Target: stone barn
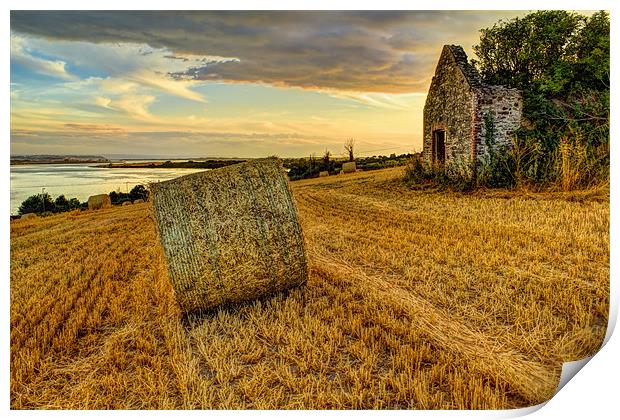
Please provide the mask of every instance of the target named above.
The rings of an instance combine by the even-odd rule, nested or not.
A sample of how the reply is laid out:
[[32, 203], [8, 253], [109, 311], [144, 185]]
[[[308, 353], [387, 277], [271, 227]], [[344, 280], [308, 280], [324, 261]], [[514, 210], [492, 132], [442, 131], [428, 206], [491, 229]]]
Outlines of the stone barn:
[[427, 97], [424, 109], [423, 134], [423, 156], [426, 163], [456, 165], [469, 171], [471, 161], [478, 161], [486, 152], [487, 145], [505, 145], [510, 144], [512, 132], [521, 126], [522, 100], [519, 90], [493, 85], [489, 85], [482, 82], [475, 68], [469, 62], [462, 46], [444, 45]]

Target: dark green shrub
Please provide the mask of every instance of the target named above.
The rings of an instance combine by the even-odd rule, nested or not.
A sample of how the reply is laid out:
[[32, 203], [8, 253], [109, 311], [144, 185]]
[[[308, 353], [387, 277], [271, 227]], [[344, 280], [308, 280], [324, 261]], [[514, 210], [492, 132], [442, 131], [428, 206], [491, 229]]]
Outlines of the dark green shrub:
[[47, 211], [55, 211], [55, 205], [53, 200], [51, 196], [47, 193], [32, 195], [22, 202], [17, 213], [21, 215], [28, 213], [36, 213], [38, 214]]

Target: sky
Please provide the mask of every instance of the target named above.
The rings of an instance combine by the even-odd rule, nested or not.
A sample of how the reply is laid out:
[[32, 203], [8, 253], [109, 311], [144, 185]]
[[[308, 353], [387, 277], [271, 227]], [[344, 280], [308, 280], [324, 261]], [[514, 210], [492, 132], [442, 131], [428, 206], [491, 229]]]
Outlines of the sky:
[[227, 12], [205, 11], [11, 11], [11, 154], [80, 154], [177, 157], [257, 157], [273, 155], [289, 157], [320, 155], [327, 149], [336, 157], [344, 154], [343, 143], [354, 137], [359, 156], [421, 151], [422, 113], [427, 91], [443, 44], [461, 44], [471, 58], [481, 29], [526, 12], [496, 11], [315, 11]]

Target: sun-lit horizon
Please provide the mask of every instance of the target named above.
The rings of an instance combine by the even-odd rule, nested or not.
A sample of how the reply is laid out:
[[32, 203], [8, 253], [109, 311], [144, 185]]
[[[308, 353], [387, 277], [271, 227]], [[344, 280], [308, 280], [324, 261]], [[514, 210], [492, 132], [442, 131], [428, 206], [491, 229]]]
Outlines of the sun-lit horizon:
[[421, 150], [422, 110], [435, 66], [443, 44], [461, 44], [470, 56], [480, 29], [524, 12], [421, 11], [399, 12], [22, 12], [11, 12], [11, 154], [80, 154], [179, 157], [257, 157], [271, 155], [295, 157], [328, 151], [338, 157], [345, 139], [354, 138], [359, 155], [406, 153]]

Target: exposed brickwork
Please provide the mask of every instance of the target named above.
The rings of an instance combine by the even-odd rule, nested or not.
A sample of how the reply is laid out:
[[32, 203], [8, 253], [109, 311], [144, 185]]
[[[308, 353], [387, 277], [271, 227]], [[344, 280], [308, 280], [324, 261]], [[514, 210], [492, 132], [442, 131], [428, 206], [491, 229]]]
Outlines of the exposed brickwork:
[[432, 162], [432, 140], [434, 130], [445, 130], [445, 165], [458, 165], [466, 169], [473, 158], [479, 158], [486, 153], [485, 138], [485, 116], [490, 114], [493, 118], [495, 144], [510, 144], [510, 134], [519, 127], [521, 122], [522, 100], [519, 90], [489, 85], [482, 82], [475, 68], [469, 64], [466, 54], [460, 46], [446, 45], [443, 49], [430, 87], [424, 109], [423, 148], [424, 159], [428, 162]]

